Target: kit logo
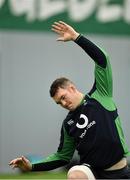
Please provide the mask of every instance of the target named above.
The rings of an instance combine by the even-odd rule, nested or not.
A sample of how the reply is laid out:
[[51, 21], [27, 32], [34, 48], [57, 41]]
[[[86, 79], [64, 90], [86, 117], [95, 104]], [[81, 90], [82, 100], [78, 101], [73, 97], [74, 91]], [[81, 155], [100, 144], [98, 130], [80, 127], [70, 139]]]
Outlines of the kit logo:
[[82, 114], [80, 116], [80, 120], [82, 118], [84, 121], [84, 123], [82, 124], [77, 123], [76, 126], [81, 129], [85, 128], [88, 124], [88, 117], [86, 115]]
[[71, 125], [75, 122], [71, 119], [67, 122], [69, 126], [70, 125]]
[[82, 114], [81, 113], [80, 118], [82, 118], [84, 121], [84, 123], [82, 124], [77, 123], [76, 126], [77, 127], [80, 129], [86, 128], [84, 130], [84, 131], [80, 136], [80, 138], [83, 138], [86, 134], [88, 129], [89, 129], [94, 125], [97, 123], [94, 121], [93, 121], [88, 124], [88, 117], [86, 115]]

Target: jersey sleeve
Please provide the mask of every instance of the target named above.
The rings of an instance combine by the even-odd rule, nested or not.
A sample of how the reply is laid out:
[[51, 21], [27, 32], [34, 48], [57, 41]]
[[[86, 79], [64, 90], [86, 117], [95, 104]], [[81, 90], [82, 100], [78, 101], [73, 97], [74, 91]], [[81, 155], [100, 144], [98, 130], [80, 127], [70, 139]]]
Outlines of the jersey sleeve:
[[65, 165], [69, 163], [71, 158], [72, 158], [73, 155], [75, 150], [75, 146], [74, 139], [68, 135], [64, 127], [62, 127], [61, 131], [61, 135], [60, 142], [57, 152], [51, 155], [37, 163], [33, 164], [32, 165], [32, 171], [47, 171], [52, 170]]
[[111, 66], [109, 60], [108, 54], [102, 49], [86, 38], [83, 36], [81, 35], [74, 41], [94, 60], [95, 64], [95, 82], [93, 87], [91, 91], [91, 94], [95, 92], [95, 90], [97, 94], [96, 95], [105, 97], [112, 97], [113, 90], [112, 73]]

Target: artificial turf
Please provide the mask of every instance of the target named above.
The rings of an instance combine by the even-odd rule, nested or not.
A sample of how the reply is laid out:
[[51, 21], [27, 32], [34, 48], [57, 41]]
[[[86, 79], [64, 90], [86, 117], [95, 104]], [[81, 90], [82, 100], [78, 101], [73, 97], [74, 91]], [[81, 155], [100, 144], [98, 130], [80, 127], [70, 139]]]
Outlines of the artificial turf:
[[12, 174], [0, 174], [0, 179], [56, 179], [54, 180], [59, 179], [66, 179], [66, 173], [64, 172], [46, 172], [42, 173], [44, 172], [40, 173], [39, 172], [37, 173], [28, 173]]

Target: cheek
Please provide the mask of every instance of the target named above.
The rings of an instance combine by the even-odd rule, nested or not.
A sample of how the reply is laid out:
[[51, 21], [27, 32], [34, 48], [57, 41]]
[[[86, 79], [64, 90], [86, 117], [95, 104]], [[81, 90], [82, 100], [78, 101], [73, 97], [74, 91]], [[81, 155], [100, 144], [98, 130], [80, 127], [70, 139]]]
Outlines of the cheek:
[[71, 102], [72, 97], [71, 94], [67, 94], [66, 98], [66, 102]]
[[71, 93], [69, 97], [68, 95], [68, 100], [71, 104], [72, 103], [76, 100], [75, 99], [74, 97]]

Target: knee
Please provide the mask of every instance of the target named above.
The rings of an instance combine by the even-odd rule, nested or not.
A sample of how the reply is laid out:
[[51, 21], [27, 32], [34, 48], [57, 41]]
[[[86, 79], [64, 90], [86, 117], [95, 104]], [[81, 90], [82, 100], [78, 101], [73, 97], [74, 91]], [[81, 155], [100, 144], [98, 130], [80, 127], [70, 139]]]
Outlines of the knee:
[[83, 179], [84, 180], [88, 180], [88, 179], [87, 175], [82, 172], [82, 171], [75, 170], [75, 171], [70, 172], [67, 177], [68, 177], [68, 180], [79, 180]]
[[95, 178], [92, 172], [89, 167], [82, 165], [78, 165], [80, 166], [75, 166], [71, 168], [68, 172], [67, 177], [68, 180], [79, 180], [84, 179], [82, 180], [87, 180], [92, 179], [90, 180], [95, 180]]

